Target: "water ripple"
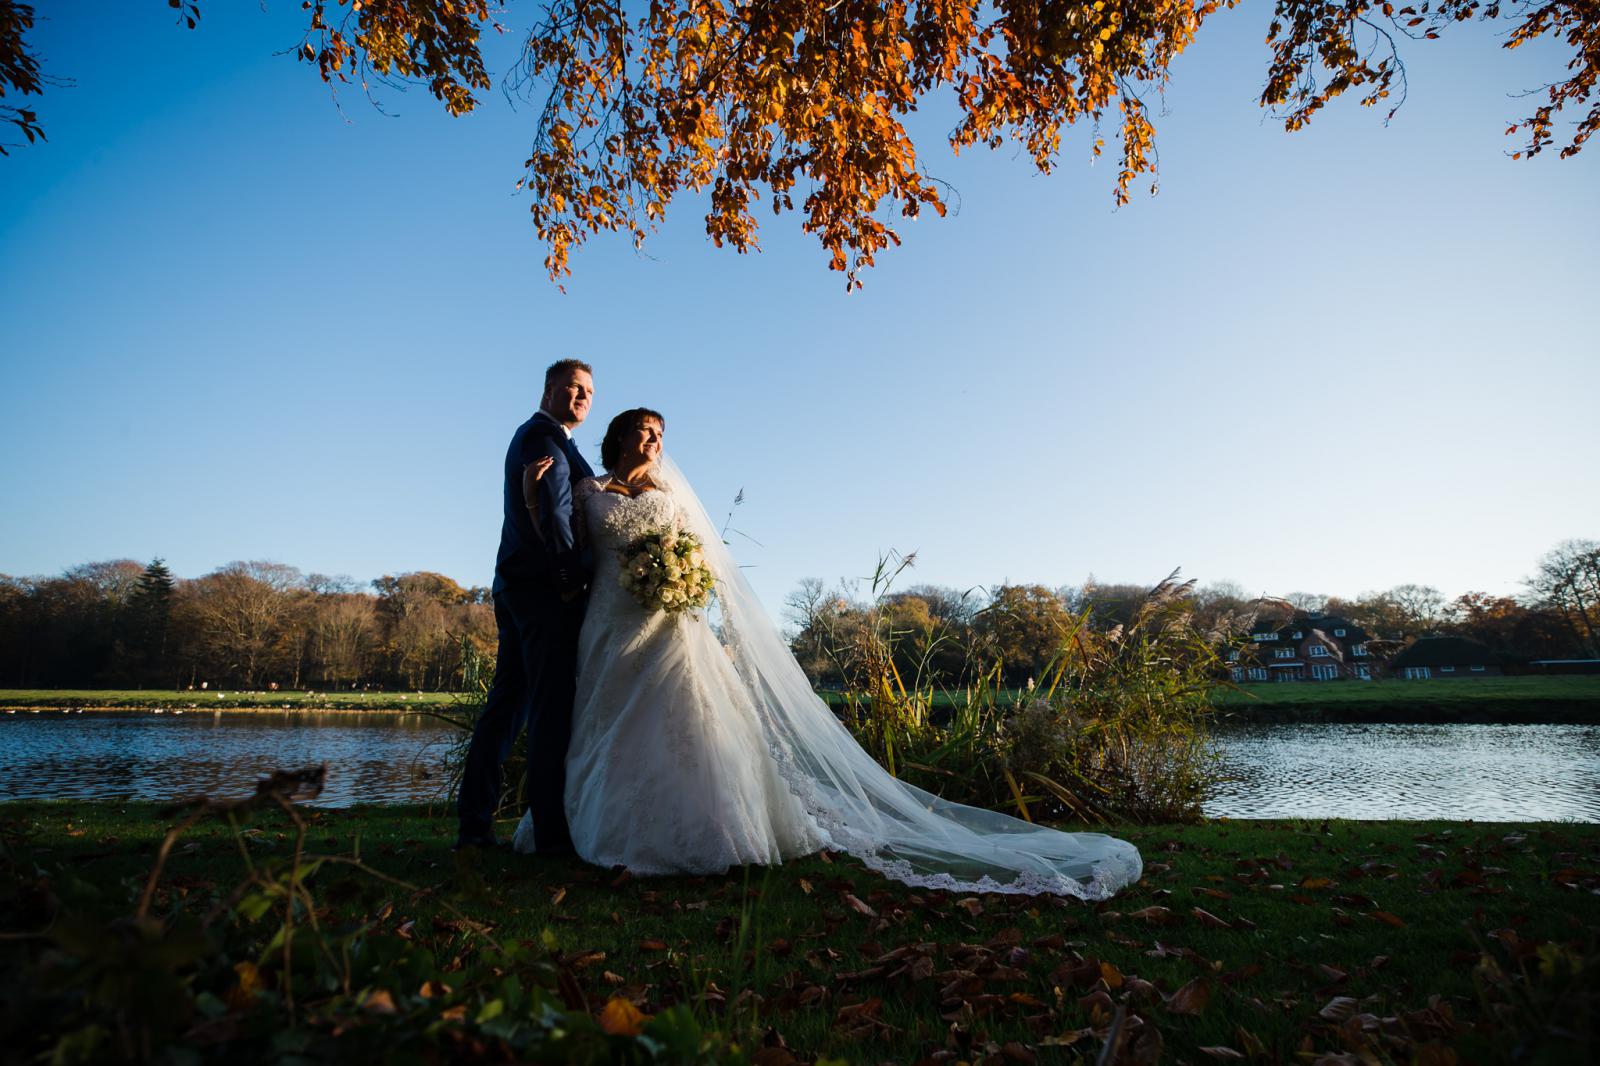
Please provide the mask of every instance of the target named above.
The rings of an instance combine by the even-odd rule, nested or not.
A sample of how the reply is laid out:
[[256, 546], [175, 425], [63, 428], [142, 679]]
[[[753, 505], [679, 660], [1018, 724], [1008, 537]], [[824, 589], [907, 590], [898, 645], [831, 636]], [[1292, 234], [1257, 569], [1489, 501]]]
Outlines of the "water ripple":
[[1442, 725], [1298, 723], [1242, 726], [1220, 732], [1217, 739], [1222, 762], [1231, 778], [1206, 806], [1207, 814], [1249, 818], [1461, 819], [1600, 821], [1600, 725]]
[[[1205, 807], [1209, 815], [1248, 818], [1571, 820], [1600, 823], [1600, 725], [1420, 725], [1296, 723], [1231, 727], [1217, 736], [1220, 759], [1229, 779]], [[217, 796], [245, 795], [271, 770], [327, 761], [331, 770], [322, 802], [336, 807], [359, 802], [417, 802], [442, 797], [440, 768], [446, 746], [460, 734], [434, 719], [380, 715], [294, 713], [74, 714], [0, 715], [0, 799], [176, 799], [202, 792]]]

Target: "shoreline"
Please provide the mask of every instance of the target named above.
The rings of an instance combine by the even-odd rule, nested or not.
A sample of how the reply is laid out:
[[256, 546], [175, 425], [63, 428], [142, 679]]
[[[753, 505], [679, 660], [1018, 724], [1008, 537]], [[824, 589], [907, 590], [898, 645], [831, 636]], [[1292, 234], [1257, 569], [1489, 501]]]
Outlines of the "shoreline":
[[1278, 703], [1252, 706], [1229, 703], [1216, 708], [1214, 722], [1225, 729], [1229, 722], [1240, 724], [1459, 724], [1548, 725], [1600, 724], [1600, 701], [1513, 699], [1496, 706], [1465, 705], [1457, 702], [1426, 702], [1310, 705]]

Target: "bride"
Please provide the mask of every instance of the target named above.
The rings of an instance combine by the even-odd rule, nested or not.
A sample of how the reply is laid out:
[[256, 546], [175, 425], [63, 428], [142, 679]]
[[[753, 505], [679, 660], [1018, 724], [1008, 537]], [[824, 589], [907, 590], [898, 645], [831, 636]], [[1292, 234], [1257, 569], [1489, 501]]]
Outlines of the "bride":
[[[952, 803], [894, 778], [857, 744], [810, 684], [729, 554], [709, 516], [671, 460], [662, 454], [664, 418], [642, 407], [624, 412], [610, 422], [600, 451], [606, 474], [580, 482], [573, 493], [597, 561], [579, 642], [577, 692], [566, 766], [565, 808], [575, 849], [581, 858], [600, 866], [623, 865], [636, 874], [719, 873], [740, 864], [774, 864], [826, 848], [849, 853], [874, 870], [914, 886], [973, 892], [1050, 893], [1099, 901], [1140, 879], [1143, 864], [1134, 845], [1101, 834], [1061, 832], [990, 811]], [[713, 605], [704, 612], [650, 610], [638, 604], [622, 583], [622, 550], [645, 533], [667, 528], [695, 535], [715, 580]], [[518, 851], [532, 851], [531, 817], [525, 814], [512, 843]]]

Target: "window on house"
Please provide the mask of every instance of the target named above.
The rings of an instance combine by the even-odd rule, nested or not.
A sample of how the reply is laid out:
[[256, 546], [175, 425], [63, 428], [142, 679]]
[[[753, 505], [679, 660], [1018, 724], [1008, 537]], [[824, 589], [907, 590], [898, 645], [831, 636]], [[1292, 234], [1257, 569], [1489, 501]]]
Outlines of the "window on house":
[[1322, 645], [1314, 645], [1310, 648], [1310, 652], [1311, 657], [1327, 657], [1329, 654], [1328, 649]]
[[1485, 666], [1481, 664], [1471, 666], [1471, 670], [1474, 672], [1482, 672], [1485, 670]]
[[1337, 667], [1331, 664], [1321, 664], [1312, 666], [1312, 677], [1316, 680], [1332, 680], [1338, 678], [1338, 671]]
[[1440, 666], [1440, 673], [1446, 673], [1455, 672], [1455, 666]]
[[1237, 682], [1243, 679], [1244, 673], [1243, 669], [1238, 667], [1234, 667], [1230, 669], [1230, 676], [1231, 680]]
[[1294, 650], [1289, 648], [1274, 649], [1274, 657], [1280, 659], [1290, 659], [1294, 657]]
[[1249, 679], [1253, 681], [1261, 681], [1267, 678], [1268, 671], [1262, 667], [1253, 667], [1248, 669], [1247, 674]]
[[1346, 630], [1342, 628], [1334, 629], [1334, 637], [1344, 637], [1346, 634]]
[[1369, 667], [1365, 664], [1357, 664], [1352, 668], [1355, 676], [1364, 679], [1370, 679], [1370, 672]]
[[1229, 652], [1228, 659], [1231, 662], [1237, 662], [1240, 658], [1240, 652], [1236, 650]]
[[1294, 640], [1299, 640], [1303, 638], [1303, 631], [1298, 630], [1293, 632], [1292, 636]]
[[1413, 680], [1428, 679], [1431, 675], [1430, 668], [1425, 666], [1417, 666], [1415, 667], [1404, 667], [1402, 673], [1403, 679]]
[[1258, 642], [1275, 641], [1279, 638], [1275, 632], [1264, 632], [1252, 634], [1252, 638]]
[[1355, 656], [1366, 656], [1368, 653], [1365, 643], [1358, 643], [1351, 646], [1351, 654]]

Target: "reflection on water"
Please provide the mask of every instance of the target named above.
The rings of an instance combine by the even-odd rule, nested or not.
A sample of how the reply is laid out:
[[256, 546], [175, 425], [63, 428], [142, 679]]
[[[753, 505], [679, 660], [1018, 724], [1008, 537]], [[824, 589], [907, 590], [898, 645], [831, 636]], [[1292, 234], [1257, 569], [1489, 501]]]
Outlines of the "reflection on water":
[[[1304, 817], [1600, 821], [1600, 725], [1424, 725], [1295, 723], [1230, 727], [1217, 736], [1222, 762], [1232, 779], [1206, 807], [1208, 815], [1246, 818]], [[441, 797], [440, 763], [457, 730], [437, 720], [412, 716], [304, 713], [72, 714], [0, 715], [0, 798], [129, 798], [167, 800], [204, 792], [221, 797], [250, 794], [256, 779], [274, 769], [328, 762], [327, 804], [422, 801]]]
[[41, 798], [124, 798], [166, 800], [204, 793], [221, 797], [249, 795], [257, 779], [276, 769], [328, 762], [327, 786], [319, 803], [341, 807], [355, 802], [407, 802], [440, 798], [443, 786], [438, 770], [444, 753], [459, 731], [435, 719], [385, 714], [250, 713], [224, 712], [153, 715], [144, 713], [68, 714], [49, 712], [0, 716], [0, 799]]
[[1600, 820], [1600, 725], [1365, 724], [1297, 723], [1230, 727], [1217, 736], [1224, 766], [1234, 779], [1205, 807], [1208, 814], [1243, 818], [1332, 817], [1363, 819]]

